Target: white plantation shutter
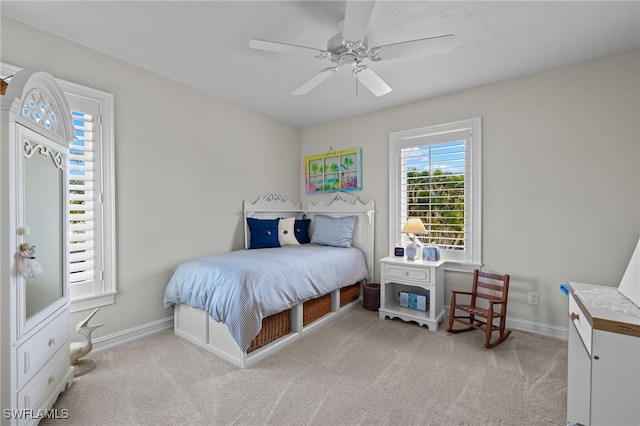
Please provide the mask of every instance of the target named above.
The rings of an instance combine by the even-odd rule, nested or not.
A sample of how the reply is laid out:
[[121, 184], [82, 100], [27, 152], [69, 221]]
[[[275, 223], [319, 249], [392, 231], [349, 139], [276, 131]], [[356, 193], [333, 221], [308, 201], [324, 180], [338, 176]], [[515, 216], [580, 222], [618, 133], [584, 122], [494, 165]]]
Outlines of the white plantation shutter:
[[465, 250], [468, 212], [465, 203], [466, 165], [466, 147], [471, 135], [469, 131], [451, 132], [436, 138], [427, 138], [423, 141], [412, 139], [408, 141], [401, 141], [400, 177], [401, 223], [405, 223], [408, 217], [417, 217], [421, 219], [429, 234], [419, 237], [422, 241], [439, 246], [441, 250]]
[[71, 108], [76, 137], [70, 148], [70, 165], [69, 169], [70, 189], [69, 199], [70, 233], [69, 257], [71, 312], [93, 308], [114, 302], [116, 293], [115, 270], [115, 225], [113, 143], [113, 96], [107, 93], [66, 82], [60, 82]]
[[70, 285], [83, 284], [93, 288], [95, 274], [94, 267], [95, 252], [94, 247], [94, 230], [95, 226], [93, 140], [93, 123], [94, 117], [90, 114], [73, 110], [72, 114], [76, 138], [70, 148], [70, 165], [69, 169], [70, 189], [69, 204], [70, 218]]

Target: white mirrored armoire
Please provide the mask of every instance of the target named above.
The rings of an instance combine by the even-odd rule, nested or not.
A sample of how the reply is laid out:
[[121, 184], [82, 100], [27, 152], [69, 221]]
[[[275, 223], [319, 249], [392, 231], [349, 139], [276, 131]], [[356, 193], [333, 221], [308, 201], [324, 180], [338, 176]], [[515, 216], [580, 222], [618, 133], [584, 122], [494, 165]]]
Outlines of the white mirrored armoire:
[[69, 147], [74, 134], [70, 110], [64, 95], [51, 75], [43, 72], [22, 70], [10, 79], [6, 92], [1, 98], [0, 191], [0, 241], [2, 257], [0, 261], [0, 400], [2, 409], [0, 420], [2, 425], [23, 425], [37, 424], [63, 391], [71, 385], [73, 375], [69, 359], [69, 329], [68, 248], [69, 228], [68, 224], [69, 182], [67, 174], [69, 161]]

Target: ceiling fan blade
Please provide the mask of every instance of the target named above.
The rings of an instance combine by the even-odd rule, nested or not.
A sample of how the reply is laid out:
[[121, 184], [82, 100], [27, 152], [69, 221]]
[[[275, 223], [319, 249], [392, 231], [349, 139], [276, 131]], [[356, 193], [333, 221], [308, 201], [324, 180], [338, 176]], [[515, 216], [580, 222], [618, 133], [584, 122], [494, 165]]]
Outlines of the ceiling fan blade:
[[371, 60], [382, 60], [393, 59], [410, 56], [427, 55], [432, 54], [447, 53], [452, 50], [455, 38], [452, 34], [403, 42], [371, 48], [372, 54]]
[[375, 5], [375, 1], [350, 0], [352, 1], [347, 1], [343, 25], [342, 34], [345, 39], [352, 42], [363, 41], [370, 19], [373, 9]]
[[306, 94], [321, 83], [330, 77], [338, 71], [338, 67], [330, 67], [323, 70], [304, 83], [293, 92], [292, 91], [292, 95], [304, 95]]
[[385, 81], [381, 78], [371, 69], [365, 66], [354, 69], [354, 73], [357, 77], [359, 81], [377, 97], [387, 94], [393, 90], [389, 87]]
[[328, 55], [326, 51], [314, 48], [284, 43], [267, 41], [263, 40], [253, 39], [249, 43], [249, 47], [253, 49], [281, 53], [294, 54], [317, 57], [327, 57]]

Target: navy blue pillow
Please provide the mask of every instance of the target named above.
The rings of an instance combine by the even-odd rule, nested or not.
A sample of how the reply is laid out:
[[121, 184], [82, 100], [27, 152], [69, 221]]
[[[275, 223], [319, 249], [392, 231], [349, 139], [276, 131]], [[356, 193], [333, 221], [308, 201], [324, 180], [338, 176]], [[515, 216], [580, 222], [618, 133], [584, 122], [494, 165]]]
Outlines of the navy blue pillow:
[[268, 248], [275, 247], [280, 247], [278, 235], [278, 229], [279, 219], [265, 219], [247, 218], [247, 222], [250, 230], [250, 249]]
[[310, 243], [309, 231], [310, 219], [296, 219], [294, 225], [294, 234], [296, 238], [300, 244], [305, 244]]

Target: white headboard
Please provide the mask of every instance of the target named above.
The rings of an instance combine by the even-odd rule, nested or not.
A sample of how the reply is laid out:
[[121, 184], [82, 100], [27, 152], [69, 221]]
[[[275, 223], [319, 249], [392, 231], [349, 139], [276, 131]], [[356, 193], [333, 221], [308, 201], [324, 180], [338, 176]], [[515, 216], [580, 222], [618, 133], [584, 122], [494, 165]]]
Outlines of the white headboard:
[[375, 216], [374, 201], [372, 200], [367, 203], [363, 203], [358, 197], [352, 194], [344, 192], [335, 192], [328, 195], [316, 203], [310, 202], [306, 211], [311, 219], [311, 226], [313, 226], [315, 213], [335, 217], [356, 215], [358, 218], [352, 241], [352, 246], [358, 248], [363, 251], [367, 264], [370, 280], [374, 280], [374, 267], [375, 263], [374, 254], [374, 242]]
[[365, 204], [356, 196], [349, 193], [341, 192], [330, 193], [316, 203], [310, 202], [306, 210], [302, 210], [300, 203], [293, 203], [281, 194], [273, 192], [260, 197], [255, 201], [244, 200], [244, 222], [245, 248], [249, 248], [250, 234], [246, 219], [250, 217], [265, 219], [272, 219], [286, 217], [295, 217], [299, 219], [306, 217], [311, 219], [310, 236], [312, 232], [315, 213], [334, 217], [349, 216], [353, 215], [358, 217], [351, 246], [359, 248], [364, 253], [369, 273], [370, 280], [374, 279], [374, 267], [375, 263], [374, 254], [374, 231], [375, 227], [374, 216], [375, 212], [373, 199]]
[[295, 217], [299, 219], [303, 218], [304, 212], [302, 211], [300, 202], [294, 203], [287, 199], [284, 195], [274, 192], [259, 197], [256, 201], [245, 200], [243, 209], [245, 245], [245, 249], [248, 249], [250, 245], [250, 234], [246, 218], [252, 217], [259, 219], [272, 219], [286, 217]]

